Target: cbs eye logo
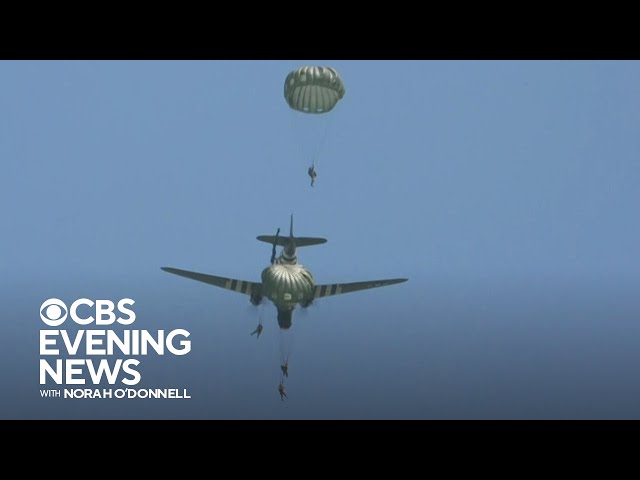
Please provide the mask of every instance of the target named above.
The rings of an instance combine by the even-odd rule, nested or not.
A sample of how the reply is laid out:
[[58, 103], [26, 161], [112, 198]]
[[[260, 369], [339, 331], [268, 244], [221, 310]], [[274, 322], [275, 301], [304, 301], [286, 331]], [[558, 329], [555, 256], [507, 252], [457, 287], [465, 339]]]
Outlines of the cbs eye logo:
[[[130, 325], [135, 321], [136, 315], [128, 306], [132, 306], [135, 302], [134, 300], [127, 298], [119, 300], [116, 304], [110, 300], [98, 300], [94, 301], [89, 299], [83, 298], [75, 300], [68, 309], [61, 299], [51, 298], [43, 302], [40, 308], [40, 316], [42, 321], [47, 325], [51, 327], [58, 327], [66, 320], [68, 316], [76, 323], [80, 325], [88, 325], [95, 322], [96, 325], [110, 325], [116, 322], [122, 325]], [[115, 311], [124, 315], [117, 318]]]
[[49, 326], [54, 327], [60, 326], [67, 318], [68, 312], [66, 305], [61, 300], [54, 298], [50, 298], [43, 303], [40, 308], [40, 316], [43, 322]]

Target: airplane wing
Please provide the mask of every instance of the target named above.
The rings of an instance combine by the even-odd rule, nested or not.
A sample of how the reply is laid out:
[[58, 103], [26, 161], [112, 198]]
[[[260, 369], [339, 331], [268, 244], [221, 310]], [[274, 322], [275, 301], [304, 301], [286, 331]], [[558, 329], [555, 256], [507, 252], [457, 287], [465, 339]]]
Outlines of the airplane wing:
[[205, 274], [168, 267], [161, 267], [162, 270], [167, 272], [205, 283], [229, 290], [248, 295], [252, 295], [259, 294], [262, 287], [261, 283], [252, 282]]
[[395, 279], [377, 280], [369, 281], [337, 284], [317, 285], [315, 286], [314, 299], [341, 294], [353, 292], [368, 289], [386, 286], [405, 282], [409, 279], [400, 278], [402, 279]]

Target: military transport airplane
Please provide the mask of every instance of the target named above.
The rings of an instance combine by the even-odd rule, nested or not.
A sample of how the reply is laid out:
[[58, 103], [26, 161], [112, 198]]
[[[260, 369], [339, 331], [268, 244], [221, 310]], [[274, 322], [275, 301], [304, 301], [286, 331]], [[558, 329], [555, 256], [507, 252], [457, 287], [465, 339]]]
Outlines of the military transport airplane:
[[297, 305], [306, 308], [319, 298], [401, 283], [409, 280], [404, 278], [377, 280], [359, 282], [316, 285], [312, 273], [297, 261], [296, 248], [327, 243], [327, 239], [310, 237], [293, 237], [293, 214], [291, 220], [289, 237], [266, 235], [257, 236], [258, 240], [273, 245], [274, 253], [276, 245], [283, 247], [280, 257], [272, 256], [272, 264], [261, 272], [262, 283], [239, 280], [167, 267], [160, 267], [164, 271], [250, 296], [251, 303], [258, 306], [266, 296], [275, 306], [278, 313], [277, 317], [280, 328], [289, 329], [292, 323], [292, 314]]

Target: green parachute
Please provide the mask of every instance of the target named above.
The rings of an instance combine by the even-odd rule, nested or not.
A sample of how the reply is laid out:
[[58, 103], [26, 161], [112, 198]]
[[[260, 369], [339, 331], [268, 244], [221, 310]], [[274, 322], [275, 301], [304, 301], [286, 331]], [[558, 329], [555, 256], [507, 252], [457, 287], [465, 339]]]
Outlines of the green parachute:
[[290, 108], [302, 112], [312, 114], [320, 114], [330, 112], [344, 96], [345, 90], [344, 84], [338, 72], [333, 67], [309, 66], [303, 66], [290, 72], [286, 78], [284, 86], [284, 96]]
[[300, 149], [300, 155], [312, 164], [307, 171], [311, 179], [311, 186], [313, 187], [317, 175], [316, 168], [320, 152], [326, 139], [329, 125], [334, 115], [325, 115], [332, 111], [345, 94], [345, 87], [342, 79], [334, 67], [302, 66], [290, 72], [285, 79], [284, 88], [284, 96], [292, 114], [291, 117], [293, 136]]

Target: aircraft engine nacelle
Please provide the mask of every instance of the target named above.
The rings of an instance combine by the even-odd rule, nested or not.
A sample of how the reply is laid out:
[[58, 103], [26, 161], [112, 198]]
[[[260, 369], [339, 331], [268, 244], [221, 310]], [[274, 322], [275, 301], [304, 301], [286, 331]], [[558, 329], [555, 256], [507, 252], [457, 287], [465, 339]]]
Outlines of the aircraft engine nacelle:
[[262, 301], [263, 297], [261, 294], [252, 294], [250, 298], [250, 302], [255, 306], [259, 306]]

